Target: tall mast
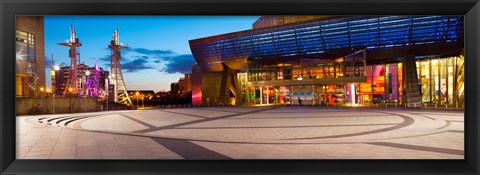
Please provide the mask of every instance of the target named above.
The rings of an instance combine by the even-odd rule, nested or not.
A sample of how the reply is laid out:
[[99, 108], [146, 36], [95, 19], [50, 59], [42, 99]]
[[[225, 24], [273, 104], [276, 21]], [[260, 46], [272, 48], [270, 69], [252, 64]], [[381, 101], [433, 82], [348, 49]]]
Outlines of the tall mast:
[[64, 90], [63, 95], [71, 94], [74, 95], [80, 95], [82, 91], [80, 78], [78, 76], [78, 70], [77, 63], [79, 63], [79, 58], [77, 57], [80, 53], [77, 53], [77, 47], [79, 47], [83, 45], [80, 43], [78, 38], [77, 38], [75, 29], [72, 24], [71, 26], [70, 24], [70, 39], [64, 42], [58, 43], [60, 45], [66, 46], [70, 48], [69, 51], [69, 56], [71, 60], [69, 74], [68, 78], [67, 83]]
[[111, 58], [110, 60], [111, 70], [110, 70], [112, 78], [114, 88], [113, 89], [113, 94], [114, 102], [130, 105], [133, 105], [130, 98], [129, 98], [128, 94], [123, 78], [120, 61], [121, 57], [121, 53], [120, 50], [128, 48], [128, 47], [123, 45], [119, 42], [118, 31], [118, 27], [114, 32], [109, 46], [108, 46], [111, 50]]

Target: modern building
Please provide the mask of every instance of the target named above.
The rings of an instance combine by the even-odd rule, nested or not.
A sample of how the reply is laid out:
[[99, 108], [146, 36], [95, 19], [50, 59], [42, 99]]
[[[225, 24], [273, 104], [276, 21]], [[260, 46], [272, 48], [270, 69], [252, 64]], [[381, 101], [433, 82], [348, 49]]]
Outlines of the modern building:
[[329, 17], [327, 16], [263, 16], [260, 18], [252, 24], [252, 28], [254, 29], [266, 27], [274, 26], [292, 23], [311, 20], [325, 18]]
[[463, 73], [464, 23], [463, 16], [325, 16], [305, 17], [265, 16], [253, 24], [254, 29], [218, 35], [189, 41], [190, 47], [197, 64], [192, 66], [192, 100], [194, 104], [277, 104], [306, 105], [329, 104], [388, 103], [405, 104], [412, 106], [424, 104], [463, 105], [464, 90]]
[[[70, 66], [63, 66], [65, 67], [60, 67], [60, 69], [56, 71], [54, 71], [51, 78], [55, 80], [51, 82], [55, 82], [54, 86], [52, 87], [53, 91], [56, 95], [63, 96], [65, 92], [69, 93], [68, 92], [68, 91], [69, 90], [65, 91], [66, 86], [70, 73]], [[77, 65], [79, 71], [77, 73], [77, 79], [81, 80], [80, 82], [82, 83], [81, 87], [83, 87], [85, 93], [87, 93], [88, 85], [89, 80], [95, 80], [95, 67], [90, 67], [84, 64], [81, 64]], [[105, 91], [106, 83], [109, 73], [108, 71], [104, 71], [103, 68], [98, 68], [98, 86], [96, 89], [98, 88], [98, 91], [101, 91], [101, 94], [106, 94]], [[91, 84], [97, 84], [97, 82], [95, 82]]]
[[16, 97], [36, 97], [42, 95], [40, 89], [45, 87], [45, 64], [44, 41], [44, 18], [37, 16], [17, 16], [16, 19], [16, 81]]

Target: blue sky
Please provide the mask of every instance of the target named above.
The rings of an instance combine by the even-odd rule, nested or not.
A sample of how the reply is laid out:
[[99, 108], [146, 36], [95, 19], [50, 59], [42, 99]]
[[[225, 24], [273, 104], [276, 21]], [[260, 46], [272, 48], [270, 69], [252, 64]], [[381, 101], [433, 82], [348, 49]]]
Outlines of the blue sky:
[[107, 66], [110, 52], [108, 46], [115, 28], [119, 29], [120, 42], [131, 47], [122, 51], [122, 66], [125, 82], [128, 89], [141, 89], [158, 91], [162, 90], [170, 91], [170, 83], [175, 82], [186, 73], [191, 73], [191, 65], [195, 62], [189, 47], [188, 40], [232, 32], [250, 29], [259, 16], [44, 16], [46, 66], [51, 65], [51, 57], [52, 53], [56, 63], [71, 64], [68, 55], [68, 47], [57, 45], [57, 43], [65, 41], [69, 38], [69, 27], [72, 23], [83, 46], [79, 49], [81, 61], [90, 66], [94, 65], [97, 59], [100, 67], [109, 70]]

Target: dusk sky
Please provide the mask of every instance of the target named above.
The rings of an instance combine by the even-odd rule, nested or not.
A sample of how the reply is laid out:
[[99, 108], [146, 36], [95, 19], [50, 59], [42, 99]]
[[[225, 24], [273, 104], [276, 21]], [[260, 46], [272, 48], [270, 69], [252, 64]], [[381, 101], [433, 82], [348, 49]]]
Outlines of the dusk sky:
[[[188, 40], [250, 29], [259, 16], [44, 16], [46, 66], [52, 65], [51, 60], [52, 53], [56, 63], [63, 63], [69, 66], [68, 47], [57, 45], [57, 43], [66, 41], [69, 37], [69, 27], [71, 23], [76, 30], [77, 36], [82, 44], [79, 50], [81, 61], [92, 68], [98, 59], [99, 66], [109, 71], [110, 50], [108, 46], [115, 28], [119, 28], [119, 41], [130, 48], [122, 51], [122, 70], [126, 85], [128, 90], [140, 90], [169, 91], [171, 82], [175, 82], [186, 73], [191, 73], [191, 67], [195, 62], [190, 50]], [[49, 70], [46, 75], [49, 77]]]

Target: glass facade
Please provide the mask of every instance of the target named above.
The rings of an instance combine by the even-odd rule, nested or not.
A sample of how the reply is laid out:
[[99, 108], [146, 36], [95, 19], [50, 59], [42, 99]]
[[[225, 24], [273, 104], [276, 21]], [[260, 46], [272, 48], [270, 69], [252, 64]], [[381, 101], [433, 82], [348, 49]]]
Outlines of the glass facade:
[[205, 70], [213, 70], [220, 71], [222, 62], [227, 61], [236, 61], [249, 58], [256, 59], [274, 60], [278, 58], [316, 58], [320, 56], [334, 58], [348, 51], [364, 49], [400, 48], [415, 45], [419, 46], [437, 44], [454, 43], [463, 39], [463, 16], [361, 16], [335, 17], [330, 18], [282, 25], [271, 27], [254, 29], [209, 37], [189, 41], [192, 53], [198, 64]]
[[[403, 79], [402, 75], [403, 65], [402, 63], [394, 63], [390, 64], [378, 65], [373, 65], [367, 66], [367, 82], [358, 83], [356, 84], [357, 92], [356, 103], [396, 103], [402, 104], [403, 84]], [[349, 97], [349, 102], [351, 102], [352, 97]], [[349, 91], [351, 89], [346, 89]]]
[[291, 60], [275, 64], [267, 64], [259, 62], [250, 61], [248, 65], [248, 81], [260, 81], [283, 80], [292, 80], [315, 79], [333, 78], [365, 76], [365, 69], [366, 61], [364, 56], [365, 52], [362, 50], [349, 55], [335, 59], [305, 59]]
[[[454, 59], [450, 58], [435, 59], [430, 57], [441, 55], [458, 55], [463, 47], [464, 25], [463, 16], [331, 16], [320, 19], [254, 29], [191, 40], [189, 42], [192, 53], [196, 61], [204, 72], [221, 72], [225, 67], [246, 72], [245, 86], [242, 90], [246, 104], [289, 104], [293, 105], [338, 104], [350, 103], [355, 104], [374, 103], [405, 104], [407, 97], [406, 91], [410, 92], [410, 103], [417, 103], [416, 88], [405, 89], [406, 85], [416, 84], [416, 79], [405, 75], [406, 69], [411, 75], [415, 70], [415, 64], [408, 59], [412, 55], [417, 56], [417, 73], [422, 102], [454, 105], [463, 100], [463, 57]], [[353, 51], [364, 50], [363, 54], [357, 53], [345, 56]]]
[[424, 59], [417, 61], [417, 68], [418, 78], [421, 86], [422, 102], [431, 104], [448, 105], [463, 105], [464, 91], [463, 93], [464, 83], [463, 79], [464, 75], [463, 71], [464, 61], [464, 56], [452, 56], [454, 57], [438, 58], [432, 58]]
[[[249, 86], [244, 89], [245, 98], [244, 102], [248, 105], [259, 104], [307, 105], [317, 105], [321, 104], [325, 105], [346, 104], [403, 104], [405, 96], [404, 87], [404, 76], [403, 72], [404, 68], [402, 63], [388, 63], [390, 64], [369, 65], [365, 67], [366, 82], [344, 83], [339, 82], [331, 84], [311, 84], [305, 85], [297, 84], [293, 84], [273, 86]], [[429, 105], [436, 105], [463, 106], [464, 94], [464, 74], [463, 69], [464, 55], [442, 58], [429, 58], [419, 59], [416, 61], [419, 84], [421, 89], [422, 103]], [[342, 71], [342, 64], [334, 64], [332, 65], [327, 64], [319, 67], [315, 64], [309, 65], [305, 64], [300, 68], [308, 70], [296, 73], [294, 65], [292, 78], [303, 76], [307, 79], [312, 78], [319, 78], [340, 77], [348, 71]], [[248, 72], [248, 74], [257, 78], [250, 77], [242, 79], [241, 81], [257, 81], [280, 80], [282, 76], [288, 80], [289, 74], [280, 74], [279, 71], [273, 71], [269, 74], [265, 69], [262, 73], [258, 73], [259, 69], [254, 69], [254, 72]], [[269, 79], [265, 77], [271, 74], [276, 74]], [[255, 76], [263, 74], [265, 79]], [[313, 72], [311, 77], [307, 72]], [[330, 77], [328, 74], [333, 71]], [[246, 82], [242, 83], [243, 87]], [[307, 69], [311, 67], [315, 69]]]

